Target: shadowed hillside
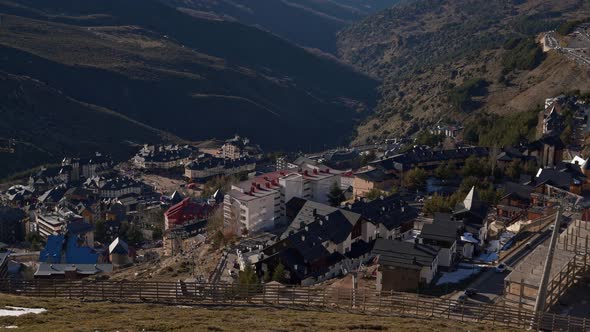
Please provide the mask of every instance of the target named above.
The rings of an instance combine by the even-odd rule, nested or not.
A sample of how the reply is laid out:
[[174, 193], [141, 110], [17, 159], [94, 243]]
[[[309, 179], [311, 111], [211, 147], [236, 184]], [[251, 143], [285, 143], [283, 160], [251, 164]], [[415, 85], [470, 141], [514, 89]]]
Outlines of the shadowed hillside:
[[303, 46], [315, 48], [331, 53], [336, 53], [336, 33], [349, 24], [381, 9], [390, 7], [399, 2], [399, 0], [319, 0], [295, 0], [287, 1], [245, 0], [223, 1], [213, 0], [160, 0], [174, 7], [189, 9], [193, 15], [226, 20], [235, 20], [245, 24], [257, 26]]
[[189, 140], [230, 137], [236, 133], [248, 136], [264, 147], [289, 150], [317, 148], [333, 144], [344, 144], [351, 136], [355, 123], [371, 109], [376, 97], [376, 81], [334, 60], [315, 55], [272, 34], [234, 22], [218, 21], [196, 18], [155, 1], [147, 0], [94, 0], [82, 1], [0, 0], [2, 23], [0, 69], [14, 75], [31, 77], [79, 101], [107, 108], [129, 118]]

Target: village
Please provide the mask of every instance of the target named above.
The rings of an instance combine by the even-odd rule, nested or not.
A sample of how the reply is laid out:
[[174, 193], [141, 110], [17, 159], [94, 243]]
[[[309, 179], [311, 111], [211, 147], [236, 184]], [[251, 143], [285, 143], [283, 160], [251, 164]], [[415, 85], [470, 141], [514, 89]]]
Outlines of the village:
[[[23, 280], [46, 279], [136, 281], [158, 281], [252, 286], [266, 284], [305, 287], [416, 293], [469, 303], [499, 304], [532, 309], [538, 296], [551, 233], [560, 231], [552, 277], [559, 278], [559, 289], [546, 295], [553, 311], [584, 315], [589, 310], [575, 300], [567, 301], [567, 289], [578, 286], [573, 279], [562, 283], [560, 271], [583, 254], [584, 268], [576, 269], [575, 279], [587, 278], [586, 261], [590, 216], [590, 154], [582, 149], [589, 132], [590, 105], [575, 97], [563, 95], [548, 99], [538, 115], [536, 139], [514, 146], [483, 147], [464, 144], [461, 125], [440, 123], [412, 136], [366, 146], [336, 149], [315, 153], [271, 154], [243, 136], [204, 144], [142, 145], [132, 159], [119, 163], [98, 152], [84, 156], [66, 156], [59, 165], [43, 167], [22, 183], [10, 185], [0, 196], [0, 279]], [[560, 222], [555, 230], [556, 212]]]

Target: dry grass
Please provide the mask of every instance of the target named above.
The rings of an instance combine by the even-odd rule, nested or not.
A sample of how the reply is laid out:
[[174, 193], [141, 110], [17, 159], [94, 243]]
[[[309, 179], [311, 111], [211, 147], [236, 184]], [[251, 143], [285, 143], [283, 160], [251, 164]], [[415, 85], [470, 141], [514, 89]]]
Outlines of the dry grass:
[[184, 307], [149, 304], [122, 304], [106, 302], [84, 303], [73, 300], [37, 299], [9, 296], [0, 296], [0, 305], [46, 308], [48, 312], [37, 315], [31, 314], [18, 317], [0, 317], [0, 329], [5, 326], [18, 326], [19, 330], [48, 332], [53, 331], [240, 331], [246, 329], [250, 331], [410, 331], [414, 330], [427, 331], [496, 331], [493, 327], [484, 325], [469, 325], [451, 321], [441, 320], [433, 321], [410, 318], [388, 317], [377, 317], [366, 315], [269, 308], [217, 307]]

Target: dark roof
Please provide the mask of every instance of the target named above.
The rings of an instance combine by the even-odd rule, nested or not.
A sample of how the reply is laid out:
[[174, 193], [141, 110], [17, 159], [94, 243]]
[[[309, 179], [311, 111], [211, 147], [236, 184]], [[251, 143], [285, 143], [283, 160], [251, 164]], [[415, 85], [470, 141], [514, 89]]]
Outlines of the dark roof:
[[457, 240], [458, 232], [462, 224], [454, 221], [440, 221], [429, 224], [424, 224], [422, 229], [420, 235], [423, 239], [435, 240], [438, 241], [453, 242]]
[[387, 229], [391, 230], [399, 227], [404, 224], [413, 220], [418, 216], [419, 211], [415, 208], [408, 205], [400, 199], [400, 195], [390, 195], [390, 196], [369, 201], [360, 200], [347, 207], [351, 211], [361, 215], [374, 224], [383, 224]]
[[360, 173], [356, 173], [355, 176], [367, 181], [372, 182], [382, 182], [394, 179], [396, 178], [396, 176], [392, 174], [388, 174], [377, 168], [373, 170], [365, 172]]
[[378, 261], [380, 265], [397, 267], [420, 270], [424, 266], [431, 266], [433, 262], [436, 258], [440, 249], [438, 247], [421, 244], [406, 242], [397, 240], [377, 239], [373, 247], [372, 253], [379, 256]]
[[67, 229], [68, 233], [73, 234], [80, 234], [89, 232], [93, 230], [94, 226], [89, 223], [82, 221], [75, 221], [67, 224]]
[[579, 184], [584, 180], [569, 172], [566, 170], [561, 171], [561, 170], [546, 168], [541, 170], [540, 174], [534, 179], [534, 185], [537, 186], [545, 184], [553, 185], [554, 186], [565, 190], [569, 190], [571, 184], [577, 183]]
[[542, 149], [544, 145], [547, 145], [555, 147], [561, 149], [565, 148], [565, 145], [558, 135], [548, 135], [550, 136], [545, 136], [539, 139], [528, 144], [527, 148], [530, 150], [538, 150]]
[[529, 201], [530, 199], [530, 194], [533, 192], [534, 188], [530, 186], [525, 185], [512, 182], [507, 182], [503, 184], [503, 189], [505, 193], [505, 197], [511, 196], [522, 200]]
[[6, 206], [0, 206], [0, 221], [5, 222], [9, 222], [13, 223], [15, 222], [19, 222], [26, 218], [27, 214], [23, 210]]

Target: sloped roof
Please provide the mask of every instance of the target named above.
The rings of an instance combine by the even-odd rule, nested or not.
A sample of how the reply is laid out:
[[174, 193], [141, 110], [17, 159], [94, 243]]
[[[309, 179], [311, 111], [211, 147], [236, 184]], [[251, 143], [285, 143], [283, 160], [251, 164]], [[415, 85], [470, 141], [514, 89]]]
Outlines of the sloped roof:
[[438, 255], [440, 249], [439, 247], [396, 240], [382, 239], [381, 238], [376, 240], [372, 253], [379, 256], [378, 261], [380, 265], [399, 267], [409, 269], [420, 270], [425, 266], [431, 266]]
[[118, 237], [109, 245], [109, 253], [112, 254], [122, 254], [120, 255], [128, 254], [129, 251], [128, 244], [122, 240]]

